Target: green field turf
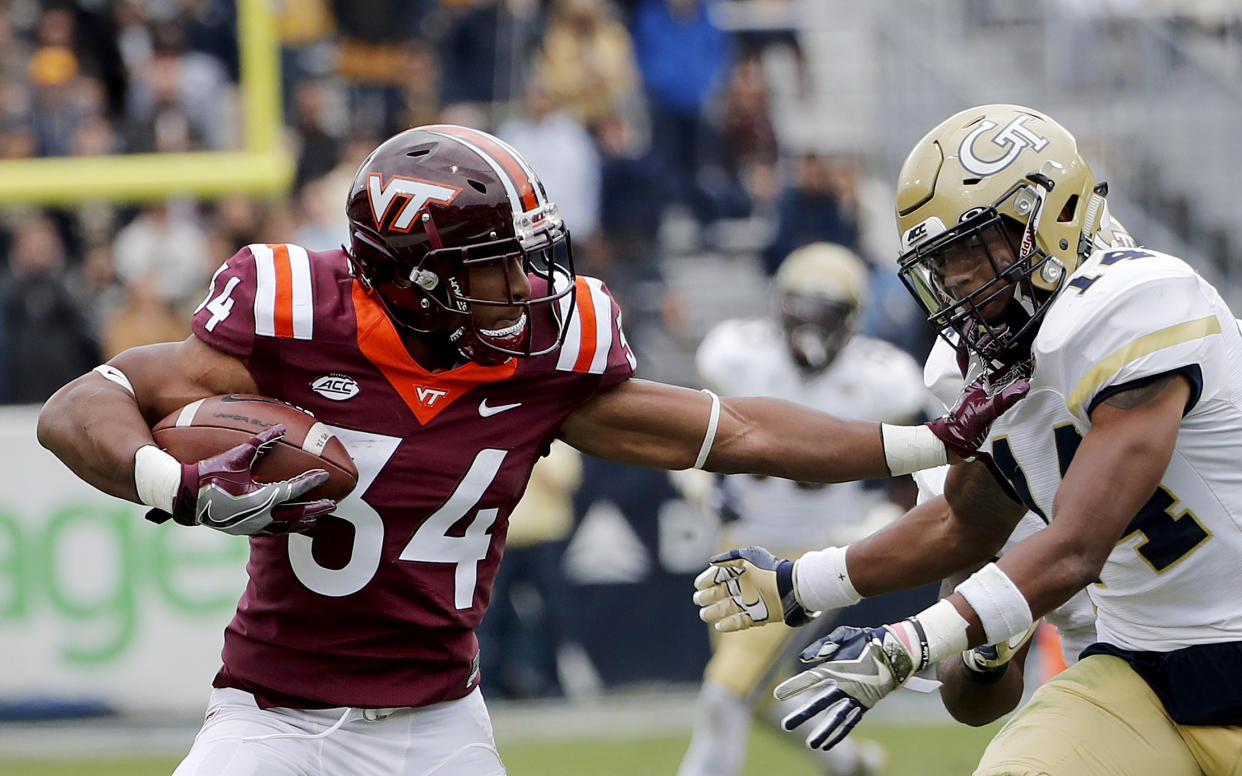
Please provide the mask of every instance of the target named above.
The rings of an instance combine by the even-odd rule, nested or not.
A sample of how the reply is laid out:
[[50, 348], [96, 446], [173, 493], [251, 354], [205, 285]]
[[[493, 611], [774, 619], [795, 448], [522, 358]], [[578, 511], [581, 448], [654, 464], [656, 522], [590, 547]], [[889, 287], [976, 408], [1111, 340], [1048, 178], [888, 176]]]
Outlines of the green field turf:
[[[581, 738], [570, 741], [528, 743], [506, 742], [499, 746], [511, 776], [673, 776], [689, 741], [683, 736], [635, 740]], [[889, 776], [967, 776], [998, 724], [980, 730], [962, 726], [917, 726], [862, 723], [858, 733], [883, 743], [892, 758]], [[168, 776], [179, 760], [175, 757], [105, 757], [84, 759], [0, 760], [0, 776]], [[800, 740], [766, 728], [757, 728], [752, 736], [747, 768], [744, 772], [747, 776], [819, 776]]]

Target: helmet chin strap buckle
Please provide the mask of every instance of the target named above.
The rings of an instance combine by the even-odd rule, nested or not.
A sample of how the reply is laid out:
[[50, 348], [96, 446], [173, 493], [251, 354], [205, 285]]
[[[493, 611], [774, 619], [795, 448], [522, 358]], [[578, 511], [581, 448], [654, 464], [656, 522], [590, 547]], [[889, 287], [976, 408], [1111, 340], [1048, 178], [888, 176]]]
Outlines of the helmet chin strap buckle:
[[1044, 262], [1040, 270], [1040, 275], [1042, 280], [1050, 285], [1054, 285], [1060, 281], [1064, 274], [1065, 268], [1063, 263], [1056, 258], [1050, 256]]
[[409, 276], [410, 282], [425, 290], [430, 291], [435, 289], [439, 283], [439, 279], [437, 274], [429, 270], [416, 268], [412, 270]]

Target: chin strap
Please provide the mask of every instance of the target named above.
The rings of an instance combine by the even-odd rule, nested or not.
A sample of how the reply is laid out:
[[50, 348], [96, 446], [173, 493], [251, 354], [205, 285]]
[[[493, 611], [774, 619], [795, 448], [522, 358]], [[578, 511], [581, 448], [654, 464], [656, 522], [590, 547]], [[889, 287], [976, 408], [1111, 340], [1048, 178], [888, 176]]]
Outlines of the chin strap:
[[432, 251], [441, 249], [443, 244], [433, 220], [429, 212], [424, 212], [421, 217], [421, 221], [428, 238], [429, 246]]
[[1102, 210], [1105, 204], [1105, 199], [1104, 195], [1107, 191], [1107, 183], [1102, 183], [1096, 186], [1095, 191], [1090, 197], [1084, 214], [1083, 225], [1079, 241], [1078, 250], [1079, 257], [1085, 256], [1094, 250], [1094, 238], [1099, 228], [1099, 223], [1102, 218]]

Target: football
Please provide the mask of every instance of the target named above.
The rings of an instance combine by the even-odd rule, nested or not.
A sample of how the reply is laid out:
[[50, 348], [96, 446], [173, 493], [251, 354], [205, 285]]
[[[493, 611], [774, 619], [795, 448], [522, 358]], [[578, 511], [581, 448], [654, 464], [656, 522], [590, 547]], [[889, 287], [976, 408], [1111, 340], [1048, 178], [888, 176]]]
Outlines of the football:
[[324, 498], [339, 500], [348, 495], [357, 484], [357, 469], [341, 441], [331, 430], [309, 413], [280, 400], [256, 395], [230, 394], [210, 397], [193, 402], [167, 416], [151, 430], [157, 445], [182, 463], [190, 463], [225, 451], [276, 424], [283, 424], [286, 428], [284, 436], [260, 456], [254, 467], [255, 481], [262, 482], [285, 480], [317, 467], [329, 471], [330, 478], [305, 496], [305, 500]]

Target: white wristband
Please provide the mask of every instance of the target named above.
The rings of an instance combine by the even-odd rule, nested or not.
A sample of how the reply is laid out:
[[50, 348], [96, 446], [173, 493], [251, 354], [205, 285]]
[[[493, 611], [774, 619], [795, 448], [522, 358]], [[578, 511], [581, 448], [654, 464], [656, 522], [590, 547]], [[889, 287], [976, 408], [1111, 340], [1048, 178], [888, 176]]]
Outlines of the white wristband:
[[134, 480], [140, 503], [172, 513], [176, 494], [181, 482], [182, 464], [166, 452], [153, 445], [146, 445], [136, 451], [134, 461]]
[[969, 643], [967, 633], [968, 623], [948, 599], [941, 599], [935, 604], [921, 612], [914, 618], [922, 628], [922, 633], [926, 646], [923, 665], [928, 665], [968, 649]]
[[702, 392], [708, 394], [712, 402], [709, 415], [708, 423], [700, 449], [693, 468], [702, 469], [706, 462], [711, 450], [717, 430], [720, 412], [720, 400], [717, 394], [707, 389], [702, 389]]
[[881, 423], [881, 434], [885, 457], [891, 476], [898, 476], [929, 468], [948, 464], [948, 453], [943, 443], [926, 425], [910, 426], [900, 426]]
[[818, 612], [834, 610], [857, 603], [862, 597], [853, 586], [846, 567], [846, 557], [847, 547], [829, 547], [806, 553], [795, 562], [793, 572], [793, 585], [796, 599], [806, 610]]
[[954, 591], [963, 596], [980, 618], [989, 644], [999, 643], [1023, 632], [1033, 625], [1034, 619], [1028, 603], [1022, 593], [1008, 576], [993, 563], [989, 563], [957, 586]]

